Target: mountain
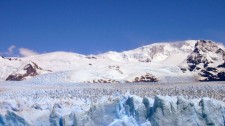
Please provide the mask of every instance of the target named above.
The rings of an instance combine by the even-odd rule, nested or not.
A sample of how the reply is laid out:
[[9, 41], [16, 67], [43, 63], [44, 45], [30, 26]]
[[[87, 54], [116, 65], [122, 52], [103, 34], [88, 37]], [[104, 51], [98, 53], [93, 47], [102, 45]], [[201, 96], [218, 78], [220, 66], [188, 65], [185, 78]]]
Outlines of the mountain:
[[32, 62], [28, 64], [21, 69], [10, 75], [6, 78], [6, 81], [19, 81], [27, 79], [32, 77], [35, 76], [42, 74], [44, 74], [52, 71], [48, 70], [44, 70], [37, 65], [36, 63]]
[[97, 55], [83, 55], [74, 53], [62, 52], [55, 52], [20, 58], [11, 57], [11, 58], [0, 57], [0, 81], [11, 80], [25, 80], [37, 83], [43, 79], [50, 82], [55, 81], [73, 82], [94, 83], [112, 83], [135, 82], [165, 82], [202, 81], [224, 81], [225, 75], [225, 48], [223, 44], [214, 42], [209, 40], [187, 40], [187, 41], [159, 43], [152, 44], [131, 50], [122, 52], [114, 52], [112, 51]]
[[179, 42], [165, 43], [157, 43], [145, 46], [132, 50], [121, 52], [120, 53], [111, 51], [103, 54], [97, 55], [104, 58], [109, 59], [116, 61], [141, 62], [151, 62], [162, 61], [169, 57], [173, 57], [173, 55], [182, 54], [180, 53], [187, 54], [188, 54], [192, 52], [195, 44], [197, 42], [194, 40], [190, 40], [186, 41]]
[[[211, 41], [207, 41], [201, 40], [202, 41], [198, 41], [195, 45], [194, 51], [188, 56], [186, 61], [188, 65], [188, 69], [191, 71], [193, 71], [197, 72], [199, 76], [199, 80], [204, 81], [215, 81], [220, 80], [225, 81], [225, 73], [224, 69], [225, 59], [225, 55], [224, 46], [219, 45]], [[185, 68], [182, 70], [186, 70]]]

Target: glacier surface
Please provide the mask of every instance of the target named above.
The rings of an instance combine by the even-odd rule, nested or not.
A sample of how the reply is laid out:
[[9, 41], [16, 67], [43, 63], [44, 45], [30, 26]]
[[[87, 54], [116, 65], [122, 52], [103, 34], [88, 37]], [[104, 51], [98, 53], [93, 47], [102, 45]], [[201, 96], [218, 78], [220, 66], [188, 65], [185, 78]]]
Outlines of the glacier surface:
[[155, 96], [154, 98], [140, 97], [135, 95], [127, 94], [122, 95], [118, 93], [113, 96], [104, 96], [96, 101], [84, 97], [79, 99], [67, 98], [67, 99], [43, 97], [41, 98], [31, 99], [23, 97], [15, 99], [6, 99], [0, 101], [0, 125], [5, 126], [28, 126], [32, 125], [37, 126], [46, 126], [50, 125], [59, 126], [131, 126], [200, 126], [210, 125], [221, 126], [225, 125], [225, 111], [223, 102], [208, 98], [194, 99], [189, 100], [179, 96], [175, 97], [167, 96]]

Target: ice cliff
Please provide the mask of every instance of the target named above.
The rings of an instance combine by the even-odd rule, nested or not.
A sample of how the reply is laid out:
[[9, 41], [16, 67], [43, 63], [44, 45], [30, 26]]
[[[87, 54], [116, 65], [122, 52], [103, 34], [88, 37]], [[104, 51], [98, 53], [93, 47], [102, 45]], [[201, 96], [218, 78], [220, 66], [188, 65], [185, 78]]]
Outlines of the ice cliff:
[[164, 96], [157, 96], [152, 99], [146, 97], [142, 98], [138, 96], [130, 95], [119, 95], [111, 97], [103, 97], [97, 101], [93, 101], [87, 98], [79, 99], [67, 98], [69, 99], [61, 99], [59, 98], [51, 99], [47, 97], [40, 99], [27, 99], [23, 98], [19, 99], [0, 100], [0, 126], [24, 126], [28, 125], [37, 126], [46, 126], [50, 125], [59, 126], [130, 126], [203, 126], [207, 125], [214, 126], [221, 126], [225, 125], [225, 114], [224, 103], [216, 100], [207, 98], [197, 99], [186, 99], [180, 96], [176, 97]]

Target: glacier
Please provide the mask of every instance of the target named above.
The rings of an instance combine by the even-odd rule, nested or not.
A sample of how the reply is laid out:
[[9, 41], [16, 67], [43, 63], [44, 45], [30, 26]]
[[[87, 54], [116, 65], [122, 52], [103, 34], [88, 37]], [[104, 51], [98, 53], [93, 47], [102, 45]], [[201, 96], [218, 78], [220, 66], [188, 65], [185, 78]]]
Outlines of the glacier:
[[72, 97], [62, 98], [49, 98], [48, 96], [39, 98], [20, 97], [21, 98], [0, 100], [0, 126], [31, 126], [29, 125], [37, 126], [46, 126], [50, 125], [59, 126], [131, 126], [182, 126], [201, 126], [210, 125], [221, 126], [225, 125], [225, 110], [223, 102], [213, 99], [208, 98], [192, 99], [187, 99], [181, 96], [162, 96], [158, 95], [153, 98], [141, 97], [127, 93], [128, 94], [122, 94], [118, 93], [113, 96], [103, 96], [96, 101], [93, 100], [87, 97], [73, 99]]
[[208, 40], [187, 40], [187, 41], [167, 43], [157, 43], [140, 47], [135, 49], [121, 52], [114, 52], [112, 51], [96, 55], [87, 55], [65, 52], [55, 52], [26, 57], [0, 57], [0, 126], [206, 126], [225, 126], [225, 85], [224, 81], [225, 71], [224, 65], [225, 57], [225, 45]]

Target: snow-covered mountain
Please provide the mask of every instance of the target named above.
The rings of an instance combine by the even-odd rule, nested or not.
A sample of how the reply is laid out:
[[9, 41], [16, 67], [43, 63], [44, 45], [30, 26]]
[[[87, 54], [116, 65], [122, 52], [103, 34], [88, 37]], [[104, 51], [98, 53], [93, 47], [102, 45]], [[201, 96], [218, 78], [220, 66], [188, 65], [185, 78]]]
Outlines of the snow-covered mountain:
[[13, 74], [9, 75], [6, 79], [6, 81], [10, 80], [15, 81], [19, 81], [31, 78], [31, 77], [36, 76], [42, 74], [44, 74], [52, 71], [48, 70], [44, 70], [37, 65], [36, 63], [32, 62], [28, 64], [25, 67], [20, 70], [17, 71]]
[[[28, 80], [30, 81], [35, 80], [36, 83], [44, 79], [50, 82], [54, 81], [94, 83], [109, 83], [132, 82], [154, 82], [158, 81], [162, 82], [169, 81], [208, 81], [224, 80], [225, 76], [225, 70], [224, 66], [225, 60], [225, 46], [222, 44], [207, 40], [186, 40], [188, 41], [161, 43], [157, 43], [145, 46], [132, 50], [121, 52], [109, 52], [97, 55], [83, 55], [74, 53], [62, 52], [55, 52], [21, 58], [8, 58], [0, 57], [0, 81], [11, 80]], [[14, 78], [19, 76], [23, 78], [17, 79]], [[25, 69], [29, 66], [29, 70]], [[176, 79], [178, 78], [184, 78], [182, 79]]]

